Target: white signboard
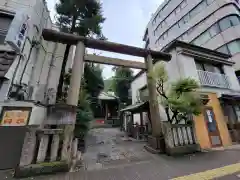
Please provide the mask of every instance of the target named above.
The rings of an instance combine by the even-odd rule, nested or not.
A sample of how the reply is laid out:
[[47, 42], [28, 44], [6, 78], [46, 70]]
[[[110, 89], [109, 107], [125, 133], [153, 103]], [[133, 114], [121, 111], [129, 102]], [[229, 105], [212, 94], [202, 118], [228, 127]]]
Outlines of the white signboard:
[[15, 15], [13, 20], [11, 24], [6, 37], [5, 40], [15, 51], [20, 52], [26, 39], [29, 27], [29, 22], [30, 18], [27, 13], [21, 12], [17, 12]]

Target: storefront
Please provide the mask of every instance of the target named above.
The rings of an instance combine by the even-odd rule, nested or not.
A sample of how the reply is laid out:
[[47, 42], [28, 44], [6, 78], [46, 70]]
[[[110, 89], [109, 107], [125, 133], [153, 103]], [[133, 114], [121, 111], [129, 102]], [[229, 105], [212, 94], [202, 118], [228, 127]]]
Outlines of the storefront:
[[228, 128], [222, 108], [222, 107], [216, 93], [205, 93], [208, 97], [208, 101], [204, 106], [201, 115], [194, 117], [194, 121], [196, 133], [197, 138], [201, 147], [201, 148], [206, 149], [217, 147], [226, 146], [228, 146], [232, 144], [232, 142], [231, 138], [229, 134]]

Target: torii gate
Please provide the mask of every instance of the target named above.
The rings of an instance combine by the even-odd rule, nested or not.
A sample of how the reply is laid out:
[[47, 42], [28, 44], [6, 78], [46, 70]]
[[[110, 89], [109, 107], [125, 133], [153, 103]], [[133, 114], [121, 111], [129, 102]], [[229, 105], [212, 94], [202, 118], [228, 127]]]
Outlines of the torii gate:
[[[59, 32], [54, 30], [48, 29], [44, 29], [42, 35], [45, 40], [54, 42], [72, 45], [76, 45], [76, 50], [73, 64], [72, 73], [67, 101], [67, 104], [77, 106], [82, 74], [83, 74], [83, 69], [84, 61], [111, 65], [122, 66], [146, 70], [147, 72], [151, 71], [153, 67], [153, 63], [152, 59], [157, 59], [165, 61], [171, 60], [171, 55], [165, 53], [136, 47], [105, 41], [92, 39], [67, 33]], [[152, 128], [153, 136], [157, 136], [162, 135], [162, 130], [159, 112], [159, 108], [156, 102], [157, 97], [155, 81], [147, 75], [147, 85], [149, 92], [149, 97], [150, 115], [152, 124]], [[101, 56], [91, 55], [85, 55], [85, 49], [86, 47], [100, 50], [129, 55], [141, 57], [145, 58], [145, 63], [134, 61], [125, 60]]]

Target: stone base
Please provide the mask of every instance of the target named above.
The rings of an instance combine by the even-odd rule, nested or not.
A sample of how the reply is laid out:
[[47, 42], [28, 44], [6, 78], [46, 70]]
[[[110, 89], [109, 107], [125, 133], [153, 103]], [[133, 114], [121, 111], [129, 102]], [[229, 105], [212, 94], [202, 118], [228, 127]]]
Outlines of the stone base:
[[145, 145], [144, 148], [149, 152], [153, 154], [157, 154], [161, 153], [161, 151], [153, 148], [147, 145]]
[[163, 136], [161, 137], [148, 136], [148, 141], [147, 139], [148, 143], [148, 146], [151, 147], [151, 148], [156, 150], [160, 152], [161, 153], [165, 153], [165, 141]]
[[48, 163], [44, 163], [28, 165], [28, 166], [17, 167], [15, 170], [14, 177], [17, 178], [23, 178], [42, 175], [54, 174], [58, 172], [67, 172], [69, 171], [69, 167], [67, 163], [65, 162], [50, 162]]
[[189, 154], [197, 152], [200, 152], [201, 150], [199, 145], [197, 144], [192, 144], [194, 145], [190, 145], [180, 146], [172, 148], [166, 147], [166, 153], [171, 156], [176, 156], [185, 154]]

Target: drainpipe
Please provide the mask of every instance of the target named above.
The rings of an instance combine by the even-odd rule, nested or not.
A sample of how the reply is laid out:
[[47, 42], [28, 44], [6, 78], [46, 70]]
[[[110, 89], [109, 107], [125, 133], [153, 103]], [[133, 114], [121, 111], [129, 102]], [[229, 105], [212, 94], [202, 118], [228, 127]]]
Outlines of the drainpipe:
[[30, 58], [32, 54], [32, 51], [35, 46], [37, 43], [36, 42], [32, 42], [31, 45], [30, 51], [28, 55], [28, 57], [22, 72], [21, 75], [19, 82], [19, 86], [16, 91], [16, 95], [18, 95], [19, 92], [22, 87], [21, 88], [22, 84], [22, 80], [25, 72], [28, 64], [29, 64]]
[[17, 72], [19, 68], [22, 56], [24, 59], [23, 53], [26, 43], [27, 38], [30, 42], [29, 36], [28, 38], [27, 36], [26, 39], [24, 42], [23, 47], [20, 54], [19, 53], [19, 57], [18, 60], [17, 65], [14, 71], [13, 76], [12, 76], [10, 85], [7, 96], [9, 100], [9, 96], [12, 90], [15, 78], [16, 78]]

